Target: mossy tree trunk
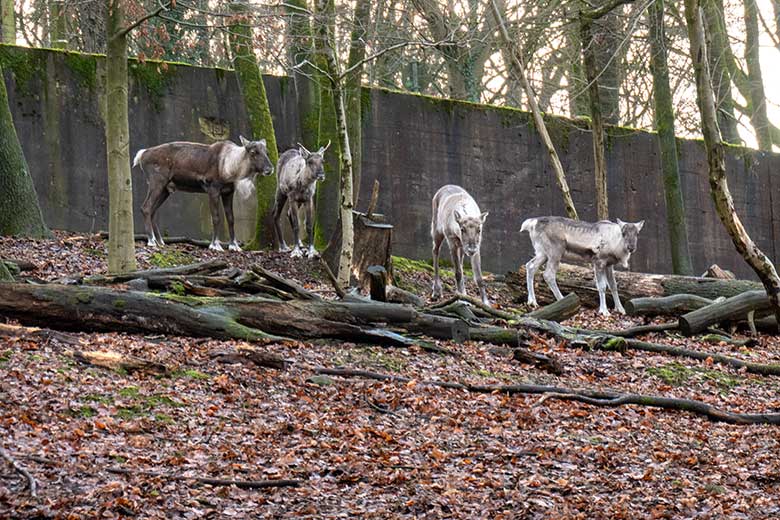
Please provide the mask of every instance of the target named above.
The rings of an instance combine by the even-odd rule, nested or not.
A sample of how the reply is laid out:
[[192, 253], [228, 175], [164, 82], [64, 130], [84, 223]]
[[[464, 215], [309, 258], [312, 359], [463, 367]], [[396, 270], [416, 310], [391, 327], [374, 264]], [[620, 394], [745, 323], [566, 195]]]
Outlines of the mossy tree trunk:
[[64, 0], [49, 0], [48, 6], [49, 10], [49, 35], [52, 48], [66, 48], [68, 43], [67, 36], [67, 23]]
[[748, 99], [749, 103], [748, 108], [751, 122], [760, 150], [772, 151], [772, 141], [767, 111], [767, 106], [760, 60], [760, 51], [758, 17], [758, 8], [755, 0], [744, 0], [745, 38], [745, 61], [747, 66], [750, 95]]
[[584, 69], [588, 86], [594, 163], [594, 174], [597, 216], [598, 220], [609, 220], [607, 181], [607, 168], [605, 150], [605, 134], [599, 83], [599, 71], [596, 59], [596, 46], [593, 36], [593, 20], [583, 15], [581, 19], [581, 35]]
[[[253, 49], [252, 29], [246, 20], [247, 3], [243, 1], [233, 1], [230, 5], [231, 11], [238, 16], [231, 27], [231, 42], [234, 66], [253, 135], [253, 139], [258, 140], [262, 138], [266, 139], [269, 158], [274, 165], [278, 162], [278, 151], [273, 124], [265, 88]], [[248, 248], [255, 249], [272, 246], [273, 242], [272, 224], [270, 214], [274, 201], [276, 185], [276, 174], [257, 178], [256, 183], [257, 211], [254, 237]]]
[[708, 52], [707, 56], [716, 95], [717, 119], [722, 139], [727, 142], [737, 144], [742, 143], [737, 128], [737, 121], [734, 110], [734, 102], [732, 96], [732, 80], [730, 71], [726, 64], [727, 48], [730, 48], [724, 18], [723, 0], [711, 0], [701, 5], [704, 10]]
[[780, 324], [780, 278], [773, 264], [751, 239], [736, 212], [726, 177], [725, 155], [724, 148], [717, 126], [715, 103], [706, 57], [706, 51], [701, 11], [701, 0], [685, 0], [685, 13], [690, 43], [691, 55], [697, 87], [697, 100], [701, 115], [703, 137], [708, 159], [711, 194], [719, 217], [731, 238], [737, 250], [756, 273], [765, 289], [778, 324]]
[[[319, 88], [319, 118], [318, 145], [324, 145], [329, 141], [333, 144], [331, 153], [325, 153], [325, 180], [318, 183], [316, 197], [316, 216], [315, 241], [318, 248], [324, 248], [337, 231], [339, 214], [339, 188], [341, 173], [341, 165], [339, 132], [335, 108], [336, 104], [333, 89], [333, 81], [321, 72], [317, 77]], [[328, 71], [328, 39], [335, 29], [335, 0], [315, 0], [314, 38], [315, 44], [315, 64], [322, 71]]]
[[[324, 96], [321, 111], [327, 108], [332, 110], [336, 119], [338, 154], [340, 161], [339, 217], [340, 225], [340, 246], [337, 279], [340, 286], [346, 289], [350, 284], [350, 280], [354, 243], [353, 210], [352, 158], [346, 111], [346, 104], [345, 79], [342, 77], [338, 60], [339, 56], [334, 28], [330, 23], [322, 23], [318, 30], [318, 39], [321, 38], [321, 57], [324, 58], [325, 68], [330, 80], [332, 107], [324, 106]], [[316, 0], [318, 13], [330, 13], [329, 6], [333, 6], [333, 0]]]
[[0, 67], [0, 235], [20, 235], [38, 237], [48, 236], [49, 232], [44, 222], [33, 182], [14, 126], [7, 95], [2, 67]]
[[556, 173], [556, 180], [563, 197], [565, 209], [568, 217], [574, 219], [578, 219], [578, 215], [573, 201], [564, 170], [548, 132], [543, 117], [536, 100], [536, 95], [528, 79], [520, 51], [515, 47], [504, 22], [504, 17], [495, 0], [491, 0], [491, 9], [499, 27], [499, 32], [510, 57], [509, 68], [519, 80], [525, 92], [534, 120], [535, 125], [548, 153], [548, 155]]
[[6, 266], [4, 262], [0, 261], [0, 282], [9, 282], [14, 281], [13, 277], [10, 272]]
[[654, 0], [648, 8], [648, 17], [651, 52], [651, 72], [653, 76], [655, 113], [655, 125], [658, 132], [666, 206], [667, 222], [674, 274], [692, 275], [693, 271], [685, 220], [685, 213], [679, 169], [675, 133], [673, 99], [669, 80], [664, 19], [664, 0]]
[[129, 151], [128, 94], [127, 36], [124, 25], [125, 19], [123, 0], [107, 0], [106, 19], [107, 40], [106, 73], [106, 120], [105, 124], [109, 189], [109, 231], [108, 256], [109, 272], [116, 273], [136, 270], [133, 213], [133, 195]]
[[350, 149], [352, 156], [353, 202], [356, 206], [359, 196], [362, 168], [362, 86], [363, 67], [362, 63], [366, 55], [366, 41], [370, 22], [371, 0], [357, 0], [355, 4], [347, 69], [357, 66], [346, 79], [347, 108], [346, 109], [348, 134], [350, 142]]
[[308, 148], [314, 150], [318, 148], [319, 124], [319, 86], [310, 76], [316, 76], [316, 72], [304, 62], [314, 60], [314, 51], [311, 26], [309, 16], [307, 12], [308, 6], [306, 0], [289, 0], [284, 4], [288, 19], [287, 27], [289, 42], [289, 57], [298, 111], [301, 142]]
[[15, 5], [13, 0], [0, 0], [0, 42], [15, 45], [16, 43], [16, 32]]

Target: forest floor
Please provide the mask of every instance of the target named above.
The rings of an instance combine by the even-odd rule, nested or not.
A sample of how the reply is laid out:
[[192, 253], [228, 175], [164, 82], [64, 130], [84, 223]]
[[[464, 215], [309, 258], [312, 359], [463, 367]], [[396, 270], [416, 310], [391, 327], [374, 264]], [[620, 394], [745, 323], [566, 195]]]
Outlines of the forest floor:
[[[565, 369], [558, 377], [498, 355], [496, 348], [477, 342], [437, 342], [462, 354], [458, 357], [431, 354], [418, 348], [393, 348], [328, 341], [271, 343], [261, 347], [292, 362], [286, 371], [217, 362], [211, 355], [238, 343], [184, 337], [78, 333], [84, 347], [140, 356], [166, 365], [173, 370], [165, 377], [109, 370], [76, 363], [56, 339], [0, 339], [0, 444], [37, 479], [39, 497], [31, 498], [20, 475], [0, 459], [0, 518], [224, 518], [688, 518], [767, 518], [780, 516], [780, 429], [776, 426], [738, 426], [715, 423], [689, 413], [634, 406], [607, 408], [530, 396], [482, 395], [421, 384], [427, 380], [506, 384], [523, 382], [693, 398], [736, 412], [780, 412], [780, 378], [759, 376], [705, 362], [641, 352], [585, 352], [539, 336], [531, 349], [556, 355]], [[58, 233], [57, 239], [40, 241], [0, 238], [2, 256], [32, 260], [39, 268], [23, 275], [45, 280], [106, 271], [105, 243], [97, 238]], [[220, 257], [238, 267], [258, 263], [326, 295], [330, 293], [316, 263], [275, 253], [218, 253], [178, 244], [157, 252], [138, 247], [139, 268]], [[704, 343], [672, 334], [652, 334], [652, 340], [764, 362], [780, 362], [780, 339], [762, 335], [754, 348]], [[314, 376], [316, 366], [356, 368], [409, 377], [406, 383]], [[241, 480], [300, 479], [298, 488], [246, 489], [205, 484], [172, 476]], [[603, 320], [587, 309], [567, 323], [597, 328], [625, 328], [641, 320], [615, 316]], [[397, 271], [408, 287], [428, 291], [430, 272], [407, 267]], [[509, 306], [499, 282], [490, 285], [491, 297]]]

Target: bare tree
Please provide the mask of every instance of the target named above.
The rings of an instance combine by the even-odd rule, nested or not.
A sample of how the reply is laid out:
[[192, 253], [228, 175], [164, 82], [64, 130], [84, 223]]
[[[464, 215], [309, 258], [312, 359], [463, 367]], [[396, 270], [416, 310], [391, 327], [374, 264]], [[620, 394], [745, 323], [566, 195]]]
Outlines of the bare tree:
[[737, 214], [727, 181], [724, 148], [717, 126], [714, 94], [712, 89], [706, 56], [706, 50], [700, 0], [685, 0], [685, 15], [688, 26], [690, 48], [697, 88], [697, 100], [700, 108], [702, 132], [708, 159], [711, 194], [718, 215], [738, 251], [756, 273], [764, 286], [778, 324], [780, 326], [780, 279], [774, 265], [752, 240]]

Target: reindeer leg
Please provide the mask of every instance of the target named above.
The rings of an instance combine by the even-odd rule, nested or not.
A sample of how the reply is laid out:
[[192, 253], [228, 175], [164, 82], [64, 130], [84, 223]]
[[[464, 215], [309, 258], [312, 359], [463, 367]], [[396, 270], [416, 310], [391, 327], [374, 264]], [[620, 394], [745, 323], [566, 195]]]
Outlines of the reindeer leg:
[[309, 258], [316, 258], [319, 254], [315, 248], [314, 239], [314, 205], [313, 198], [310, 198], [305, 204], [306, 228], [309, 246], [307, 254]]
[[546, 282], [555, 296], [556, 300], [562, 300], [563, 296], [557, 285], [556, 274], [560, 261], [560, 257], [547, 257], [547, 264], [544, 271], [543, 276]]
[[525, 264], [526, 269], [527, 287], [527, 295], [528, 293], [527, 304], [530, 307], [538, 307], [538, 305], [535, 294], [534, 285], [534, 277], [536, 272], [546, 260], [546, 256], [542, 254], [537, 253], [530, 261]]
[[442, 294], [442, 285], [439, 270], [439, 258], [441, 246], [445, 235], [433, 233], [433, 244], [432, 251], [434, 274], [434, 278], [432, 290], [432, 298], [435, 299], [441, 298]]
[[153, 221], [156, 212], [163, 200], [163, 192], [166, 192], [165, 185], [153, 179], [157, 178], [150, 176], [149, 185], [147, 195], [143, 203], [141, 208], [144, 219], [145, 230], [148, 238], [147, 247], [157, 247], [158, 245], [155, 236]]
[[233, 202], [234, 192], [222, 193], [221, 197], [229, 232], [230, 240], [228, 247], [229, 250], [234, 251], [240, 251], [242, 250], [238, 244], [235, 236], [234, 223]]
[[471, 257], [471, 265], [472, 267], [474, 280], [479, 289], [482, 302], [486, 305], [490, 305], [490, 301], [487, 295], [486, 288], [486, 284], [483, 279], [481, 269], [481, 255], [479, 251]]
[[607, 277], [605, 271], [605, 266], [595, 263], [594, 264], [594, 268], [595, 282], [599, 297], [599, 308], [598, 313], [603, 316], [609, 316], [609, 312], [606, 303], [606, 297]]
[[465, 295], [465, 283], [463, 277], [463, 249], [462, 244], [458, 241], [454, 248], [452, 247], [454, 241], [449, 243], [451, 251], [451, 255], [455, 270], [456, 287], [456, 291], [458, 294]]
[[285, 242], [281, 227], [281, 217], [284, 206], [287, 200], [287, 196], [278, 190], [276, 193], [276, 197], [272, 215], [273, 219], [275, 236], [279, 252], [285, 252], [289, 251], [289, 248]]
[[212, 220], [212, 224], [213, 228], [212, 233], [212, 239], [208, 249], [219, 251], [223, 251], [223, 249], [218, 238], [218, 232], [220, 224], [220, 191], [219, 187], [211, 186], [207, 188], [207, 192], [209, 199], [209, 203]]
[[158, 214], [158, 210], [167, 199], [170, 195], [170, 191], [166, 188], [164, 189], [158, 202], [152, 213], [152, 221], [154, 233], [156, 238], [157, 244], [161, 247], [165, 245], [163, 239], [162, 235], [160, 231], [158, 223], [159, 219]]
[[300, 231], [298, 214], [300, 206], [296, 201], [291, 200], [288, 206], [288, 216], [293, 233], [294, 246], [290, 256], [294, 258], [302, 257], [303, 253], [301, 248], [302, 244], [300, 237]]
[[606, 266], [606, 276], [608, 284], [612, 294], [615, 311], [621, 314], [627, 314], [620, 300], [619, 295], [617, 284], [615, 279], [613, 265]]

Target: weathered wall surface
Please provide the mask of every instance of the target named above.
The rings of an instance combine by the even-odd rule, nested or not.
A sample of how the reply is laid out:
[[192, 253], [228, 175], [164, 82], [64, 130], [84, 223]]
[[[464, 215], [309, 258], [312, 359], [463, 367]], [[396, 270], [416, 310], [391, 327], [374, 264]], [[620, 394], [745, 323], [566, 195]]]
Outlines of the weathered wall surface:
[[[394, 252], [421, 259], [430, 258], [430, 198], [442, 184], [457, 183], [469, 190], [483, 209], [490, 211], [483, 240], [483, 264], [488, 271], [503, 272], [531, 258], [530, 240], [518, 231], [524, 218], [564, 212], [547, 156], [526, 113], [371, 89], [364, 102], [363, 178], [360, 200], [367, 201], [374, 178], [382, 184], [379, 207], [395, 225]], [[50, 51], [17, 50], [0, 45], [0, 63], [4, 65], [12, 112], [49, 226], [56, 228], [91, 232], [107, 228], [107, 188], [104, 138], [100, 102], [101, 59]], [[249, 128], [234, 74], [229, 71], [174, 65], [142, 64], [132, 61], [130, 69], [130, 102], [131, 158], [138, 149], [173, 140], [209, 142], [225, 137], [235, 140]], [[626, 220], [647, 220], [632, 267], [635, 271], [668, 272], [670, 268], [658, 147], [655, 134], [613, 129], [608, 148], [610, 215]], [[679, 141], [688, 226], [695, 268], [701, 272], [713, 262], [747, 277], [752, 274], [734, 250], [715, 213], [709, 195], [706, 158], [700, 141]], [[750, 234], [773, 259], [780, 227], [772, 202], [780, 199], [780, 155], [730, 148], [728, 156], [729, 179], [737, 208]], [[552, 118], [549, 123], [581, 217], [589, 220], [595, 217], [590, 134], [572, 121]], [[160, 211], [163, 232], [205, 237], [210, 231], [205, 195], [174, 194]], [[284, 150], [297, 141], [297, 117], [292, 83], [283, 78], [265, 77], [280, 149]], [[239, 210], [239, 236], [247, 238], [255, 220], [251, 203]], [[135, 207], [140, 208], [147, 187], [142, 172], [134, 170]], [[143, 232], [139, 210], [136, 215], [136, 230]]]

